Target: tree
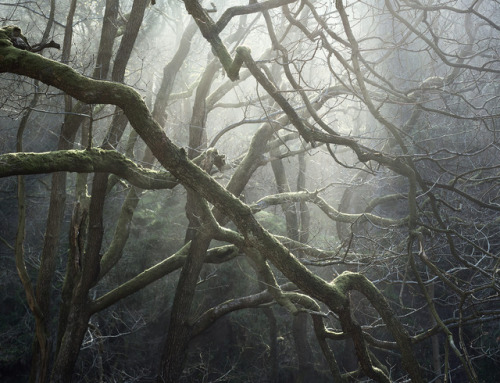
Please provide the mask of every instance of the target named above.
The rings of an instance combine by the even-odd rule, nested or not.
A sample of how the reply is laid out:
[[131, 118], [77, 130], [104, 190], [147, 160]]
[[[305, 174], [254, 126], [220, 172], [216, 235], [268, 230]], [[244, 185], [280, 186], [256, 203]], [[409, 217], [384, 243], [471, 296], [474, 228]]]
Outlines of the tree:
[[[2, 238], [14, 254], [17, 272], [35, 323], [30, 381], [65, 382], [82, 379], [77, 373], [90, 360], [98, 366], [96, 379], [120, 375], [127, 362], [116, 356], [119, 345], [109, 344], [110, 361], [104, 362], [106, 338], [128, 331], [125, 307], [139, 307], [147, 327], [160, 332], [153, 357], [134, 355], [124, 340], [126, 360], [135, 360], [127, 374], [138, 380], [145, 375], [158, 381], [205, 380], [333, 381], [338, 382], [368, 379], [375, 381], [494, 381], [498, 309], [497, 193], [498, 45], [497, 3], [484, 1], [422, 2], [415, 1], [323, 2], [272, 0], [235, 7], [208, 8], [195, 0], [183, 0], [184, 10], [165, 2], [107, 0], [78, 7], [74, 0], [67, 9], [61, 62], [14, 46], [8, 27], [0, 29], [0, 70], [7, 84], [32, 79], [22, 90], [26, 111], [17, 130], [16, 149], [8, 142], [0, 157], [0, 176], [17, 176], [17, 233]], [[25, 175], [53, 173], [42, 245], [27, 237], [26, 215], [34, 207], [26, 197]], [[64, 112], [57, 148], [46, 142], [27, 153], [23, 141], [27, 127], [39, 125], [30, 115], [40, 107]], [[237, 330], [218, 341], [237, 355], [211, 356], [211, 332], [222, 322]], [[161, 50], [164, 26], [172, 30], [166, 67], [151, 65]], [[158, 297], [168, 312], [153, 315], [155, 308], [133, 300], [132, 293]], [[41, 46], [53, 31], [63, 31], [55, 22], [57, 6], [53, 1]], [[160, 232], [182, 226], [184, 240], [162, 238]], [[25, 244], [41, 254], [37, 265], [26, 265]], [[150, 290], [159, 279], [172, 281], [172, 292]], [[75, 31], [81, 52], [98, 52], [95, 56], [70, 52]], [[281, 358], [293, 338], [295, 363]], [[167, 254], [144, 256], [144, 248], [164, 247]], [[4, 104], [17, 113], [23, 104], [6, 97]], [[51, 88], [64, 92], [64, 99], [51, 103]], [[101, 29], [100, 43], [85, 40]], [[86, 344], [94, 348], [96, 359], [84, 354]], [[189, 351], [198, 346], [202, 359], [197, 361]], [[185, 218], [178, 218], [181, 202], [185, 202]], [[57, 286], [57, 272], [64, 273], [64, 284]], [[276, 325], [290, 326], [291, 338]], [[75, 30], [75, 10], [81, 23], [81, 30]], [[67, 247], [66, 266], [58, 259]], [[251, 364], [264, 366], [264, 372], [252, 370]], [[187, 13], [192, 21], [183, 23], [181, 15]], [[201, 57], [207, 57], [207, 65], [200, 69]], [[94, 11], [101, 19], [85, 18]], [[67, 172], [78, 172], [68, 183]], [[71, 214], [64, 203], [70, 197]], [[31, 8], [19, 15], [33, 15]]]

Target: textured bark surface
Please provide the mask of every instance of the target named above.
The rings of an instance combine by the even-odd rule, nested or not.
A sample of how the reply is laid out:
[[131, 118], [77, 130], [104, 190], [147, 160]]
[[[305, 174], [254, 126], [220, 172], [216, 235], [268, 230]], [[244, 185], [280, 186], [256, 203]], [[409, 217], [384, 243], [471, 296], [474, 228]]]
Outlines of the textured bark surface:
[[[170, 141], [156, 121], [152, 117], [142, 99], [136, 92], [124, 85], [93, 80], [83, 77], [64, 65], [4, 45], [0, 49], [0, 72], [8, 71], [35, 78], [57, 87], [84, 102], [91, 103], [110, 103], [118, 106], [124, 111], [133, 127], [150, 148], [160, 163], [185, 185], [197, 191], [200, 195], [226, 214], [232, 220], [243, 235], [249, 246], [253, 247], [270, 261], [290, 280], [306, 293], [323, 302], [333, 311], [341, 314], [344, 327], [350, 332], [359, 333], [347, 312], [348, 302], [346, 294], [351, 283], [356, 284], [375, 306], [391, 331], [401, 349], [403, 357], [403, 363], [414, 382], [421, 382], [419, 367], [413, 354], [408, 336], [394, 317], [386, 303], [376, 293], [376, 289], [369, 287], [358, 274], [347, 274], [330, 284], [309, 271], [284, 247], [258, 223], [252, 214], [251, 209], [227, 191], [205, 172], [190, 161], [184, 150], [177, 147]], [[358, 338], [360, 354], [362, 350], [362, 336]], [[375, 375], [380, 376], [378, 371]]]

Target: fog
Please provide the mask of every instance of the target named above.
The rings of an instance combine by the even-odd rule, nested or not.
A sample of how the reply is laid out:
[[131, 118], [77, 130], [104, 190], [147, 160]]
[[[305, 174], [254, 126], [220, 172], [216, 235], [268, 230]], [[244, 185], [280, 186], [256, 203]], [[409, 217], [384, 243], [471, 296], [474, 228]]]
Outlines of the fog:
[[498, 380], [500, 326], [498, 220], [499, 205], [500, 3], [492, 0], [289, 0], [200, 2], [196, 0], [10, 1], [0, 4], [0, 381], [43, 382], [490, 382]]

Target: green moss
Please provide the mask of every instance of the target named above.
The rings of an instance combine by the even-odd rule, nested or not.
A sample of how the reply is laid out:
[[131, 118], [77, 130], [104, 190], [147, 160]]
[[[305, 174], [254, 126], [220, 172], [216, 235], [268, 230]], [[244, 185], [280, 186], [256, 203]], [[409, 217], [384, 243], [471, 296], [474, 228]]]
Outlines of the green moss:
[[11, 41], [9, 39], [5, 38], [5, 34], [0, 33], [0, 47], [6, 47], [11, 46], [13, 45]]
[[0, 28], [0, 47], [4, 47], [13, 46], [12, 41], [11, 43], [10, 37], [12, 36], [12, 32], [9, 33], [8, 27], [3, 27], [5, 28]]
[[[11, 38], [13, 34], [13, 30], [16, 28], [20, 28], [18, 26], [14, 25], [8, 25], [10, 26], [2, 27], [0, 30], [0, 31], [8, 36], [8, 38]], [[22, 34], [21, 35], [22, 37]]]
[[356, 277], [358, 273], [354, 273], [349, 271], [344, 271], [344, 272], [334, 279], [331, 283], [333, 285], [338, 289], [343, 292], [345, 293], [349, 287], [349, 286], [352, 282], [352, 279]]
[[251, 53], [251, 49], [249, 47], [243, 46], [238, 46], [236, 49], [236, 54], [245, 57], [249, 57]]
[[242, 64], [246, 59], [250, 57], [251, 52], [249, 48], [244, 46], [239, 46], [236, 50], [235, 58], [232, 61], [225, 63], [221, 60], [222, 63], [226, 69], [229, 78], [233, 81], [239, 79], [239, 72], [241, 68]]
[[[2, 28], [0, 28], [0, 46], [11, 46], [13, 45], [10, 39], [13, 37], [13, 33], [15, 29], [22, 30], [16, 25], [10, 25]], [[28, 44], [26, 37], [21, 33], [19, 36], [22, 39]]]

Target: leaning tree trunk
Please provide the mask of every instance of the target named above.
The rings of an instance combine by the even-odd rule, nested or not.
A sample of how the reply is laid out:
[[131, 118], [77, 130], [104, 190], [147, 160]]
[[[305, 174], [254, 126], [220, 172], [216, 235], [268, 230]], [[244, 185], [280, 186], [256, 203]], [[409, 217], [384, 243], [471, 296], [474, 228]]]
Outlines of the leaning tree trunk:
[[[73, 254], [79, 257], [72, 260], [76, 268], [68, 267], [63, 290], [63, 295], [66, 299], [61, 308], [57, 352], [51, 378], [53, 382], [70, 382], [83, 338], [87, 329], [90, 315], [88, 292], [98, 281], [100, 270], [101, 252], [103, 233], [103, 209], [107, 191], [108, 173], [99, 173], [94, 176], [91, 199], [89, 208], [88, 240], [84, 251]], [[112, 75], [112, 79], [117, 82], [123, 81], [126, 66], [128, 62], [143, 19], [145, 10], [149, 2], [145, 0], [141, 0], [134, 3], [115, 61]], [[115, 148], [121, 137], [128, 121], [125, 115], [121, 112], [114, 115], [109, 131], [101, 147], [105, 149]], [[89, 141], [93, 138], [90, 131]]]
[[[65, 208], [66, 194], [66, 173], [62, 172], [53, 175], [49, 210], [41, 257], [36, 286], [36, 298], [44, 319], [39, 323], [40, 329], [36, 329], [37, 333], [43, 332], [47, 335], [46, 344], [42, 346], [38, 342], [34, 342], [32, 365], [30, 373], [30, 382], [43, 383], [47, 381], [51, 348], [53, 342], [47, 320], [51, 315], [52, 282], [54, 277], [57, 257], [58, 245]], [[59, 150], [71, 149], [79, 126], [83, 117], [73, 117], [66, 113], [58, 145]], [[62, 55], [63, 60], [70, 55], [72, 37], [71, 28], [77, 1], [72, 0], [67, 18]], [[53, 18], [55, 3], [51, 1], [51, 14]], [[65, 112], [70, 112], [70, 106], [66, 102]], [[44, 37], [48, 36], [50, 31], [45, 30]]]
[[[196, 192], [187, 188], [186, 215], [188, 219], [188, 227], [186, 231], [185, 243], [191, 241], [190, 249], [185, 263], [182, 269], [176, 289], [167, 336], [162, 356], [161, 369], [158, 378], [158, 382], [176, 382], [181, 376], [188, 351], [188, 347], [192, 334], [192, 328], [189, 322], [191, 315], [191, 309], [197, 283], [211, 239], [210, 230], [206, 227], [201, 217], [206, 214], [211, 214], [207, 211], [208, 207]], [[206, 130], [205, 126], [207, 117], [206, 100], [218, 66], [217, 61], [212, 61], [204, 73], [196, 93], [192, 116], [189, 128], [189, 144], [188, 155], [191, 159], [199, 155], [207, 146]], [[210, 172], [210, 166], [204, 170]]]
[[[307, 337], [307, 321], [308, 315], [304, 314], [298, 314], [293, 317], [292, 333], [294, 341], [298, 363], [298, 373], [297, 382], [306, 382], [311, 380], [313, 371], [311, 359], [312, 352]], [[299, 233], [299, 218], [295, 203], [291, 202], [282, 205], [285, 216], [287, 232], [288, 237], [297, 242], [301, 236]], [[271, 155], [278, 158], [270, 162], [272, 167], [276, 181], [277, 187], [279, 193], [287, 193], [291, 192], [286, 173], [285, 168], [282, 161], [279, 157], [280, 153], [279, 150], [274, 150]], [[302, 179], [300, 187], [304, 187]], [[303, 238], [305, 233], [301, 233]]]

